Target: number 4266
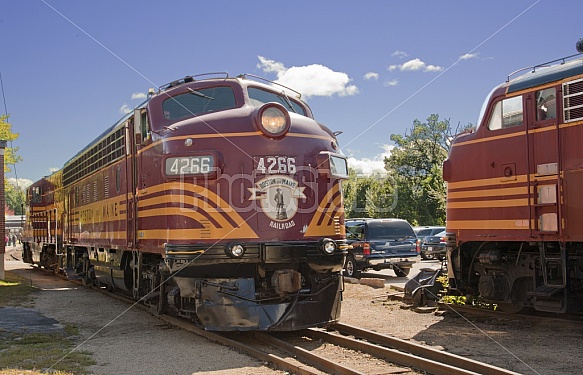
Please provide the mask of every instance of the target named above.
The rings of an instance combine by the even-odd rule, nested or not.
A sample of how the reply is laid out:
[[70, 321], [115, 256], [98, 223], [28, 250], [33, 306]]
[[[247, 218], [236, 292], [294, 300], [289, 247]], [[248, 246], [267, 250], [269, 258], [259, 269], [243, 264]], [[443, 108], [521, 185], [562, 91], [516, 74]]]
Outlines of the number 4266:
[[296, 173], [296, 157], [276, 156], [266, 156], [264, 157], [258, 157], [257, 162], [256, 170], [263, 174], [292, 174]]

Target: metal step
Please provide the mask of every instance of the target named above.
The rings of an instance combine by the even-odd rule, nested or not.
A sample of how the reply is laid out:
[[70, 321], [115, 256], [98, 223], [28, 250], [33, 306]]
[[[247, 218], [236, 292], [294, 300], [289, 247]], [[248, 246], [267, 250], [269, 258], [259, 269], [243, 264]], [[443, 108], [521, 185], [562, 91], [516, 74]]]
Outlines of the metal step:
[[556, 298], [558, 294], [562, 295], [558, 297], [562, 297], [562, 296], [564, 289], [563, 287], [557, 287], [541, 286], [536, 289], [536, 290], [528, 292], [528, 295], [531, 296], [547, 298], [551, 298], [555, 297]]
[[538, 297], [533, 306], [535, 310], [544, 312], [557, 313], [565, 313], [567, 309], [566, 303], [564, 303], [564, 299], [538, 299]]
[[555, 287], [541, 286], [528, 293], [529, 296], [535, 296], [535, 301], [533, 305], [535, 310], [540, 311], [554, 313], [564, 313], [567, 309], [566, 289], [561, 287]]

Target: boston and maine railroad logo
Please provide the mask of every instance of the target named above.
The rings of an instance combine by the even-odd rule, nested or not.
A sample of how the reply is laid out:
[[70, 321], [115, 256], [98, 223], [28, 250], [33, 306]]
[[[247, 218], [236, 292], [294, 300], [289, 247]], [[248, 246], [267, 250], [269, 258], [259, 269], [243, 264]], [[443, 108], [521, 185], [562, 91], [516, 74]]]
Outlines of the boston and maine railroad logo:
[[292, 222], [291, 220], [298, 210], [298, 198], [306, 198], [303, 191], [306, 187], [299, 187], [297, 181], [285, 175], [274, 175], [262, 179], [256, 182], [254, 188], [248, 188], [252, 194], [249, 200], [260, 200], [260, 204], [264, 213], [271, 219], [278, 223], [273, 223], [269, 226], [279, 229], [285, 229], [294, 225], [289, 225], [285, 222]]

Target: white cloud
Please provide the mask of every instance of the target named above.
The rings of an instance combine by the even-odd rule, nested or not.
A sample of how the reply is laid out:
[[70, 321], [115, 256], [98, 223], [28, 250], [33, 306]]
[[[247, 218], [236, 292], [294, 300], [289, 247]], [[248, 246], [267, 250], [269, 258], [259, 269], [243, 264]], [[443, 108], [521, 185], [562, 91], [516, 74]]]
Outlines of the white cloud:
[[284, 65], [280, 62], [275, 62], [277, 61], [267, 59], [262, 56], [257, 56], [261, 63], [257, 64], [258, 68], [263, 70], [264, 72], [271, 73], [278, 73], [286, 70]]
[[132, 111], [130, 107], [126, 104], [125, 103], [120, 107], [119, 112], [124, 115], [130, 113]]
[[434, 65], [429, 65], [424, 62], [418, 58], [416, 58], [399, 65], [390, 65], [387, 69], [390, 71], [398, 70], [403, 71], [417, 71], [421, 70], [425, 72], [435, 72], [442, 71], [443, 67], [438, 66]]
[[344, 96], [356, 95], [359, 91], [356, 85], [350, 85], [351, 80], [346, 73], [334, 71], [327, 67], [319, 64], [314, 64], [306, 66], [286, 68], [282, 63], [267, 59], [258, 55], [260, 62], [257, 67], [265, 72], [277, 74], [276, 82], [294, 89], [298, 91], [307, 97], [312, 96], [331, 96], [335, 95]]
[[402, 58], [408, 57], [408, 54], [406, 52], [397, 50], [398, 51], [393, 52], [391, 56], [393, 57]]
[[432, 65], [427, 65], [424, 70], [426, 72], [438, 72], [443, 70], [443, 67]]
[[[133, 109], [134, 108], [125, 103], [120, 107], [119, 112], [124, 115], [125, 115], [131, 112], [132, 112]], [[133, 93], [131, 97], [131, 100], [142, 100], [148, 97], [145, 93]]]
[[[28, 179], [23, 178], [19, 178], [18, 180], [14, 178], [8, 178], [7, 181], [12, 184], [12, 185], [17, 186], [22, 190], [24, 190], [30, 186], [31, 184], [32, 186], [33, 181]], [[17, 184], [18, 182], [18, 186]]]
[[399, 82], [397, 79], [392, 79], [394, 80], [385, 81], [383, 85], [386, 87], [398, 86]]
[[460, 60], [467, 60], [479, 57], [477, 53], [468, 53], [459, 57]]
[[378, 80], [379, 76], [379, 74], [374, 72], [368, 72], [364, 75], [364, 79], [367, 80], [372, 80], [370, 79]]
[[384, 176], [388, 173], [384, 167], [384, 161], [385, 157], [389, 157], [392, 149], [395, 147], [391, 145], [382, 145], [384, 150], [381, 154], [377, 155], [373, 158], [367, 158], [357, 159], [353, 157], [348, 157], [348, 164], [349, 168], [354, 169], [359, 176], [363, 176], [380, 175]]
[[140, 99], [144, 99], [148, 96], [144, 93], [133, 93], [131, 97], [132, 100]]
[[426, 65], [424, 62], [417, 58], [416, 59], [410, 60], [400, 66], [400, 70], [403, 71], [415, 71], [423, 69]]

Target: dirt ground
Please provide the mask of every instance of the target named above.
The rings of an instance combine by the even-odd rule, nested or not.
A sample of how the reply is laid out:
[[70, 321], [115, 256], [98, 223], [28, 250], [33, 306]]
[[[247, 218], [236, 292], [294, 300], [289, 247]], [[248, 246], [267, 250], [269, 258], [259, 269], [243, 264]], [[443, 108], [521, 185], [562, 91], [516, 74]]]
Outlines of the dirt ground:
[[[132, 373], [149, 374], [265, 374], [283, 373], [272, 369], [255, 359], [187, 332], [172, 327], [141, 310], [130, 307], [98, 293], [92, 292], [55, 278], [50, 278], [32, 270], [26, 264], [16, 267], [16, 260], [10, 259], [6, 263], [14, 262], [7, 267], [41, 288], [35, 299], [35, 308], [44, 316], [66, 324], [76, 325], [80, 329], [79, 349], [92, 352], [97, 364], [89, 369], [94, 374]], [[420, 313], [414, 311], [402, 302], [388, 299], [387, 294], [391, 292], [388, 288], [374, 288], [366, 285], [346, 283], [342, 308], [341, 322], [429, 345], [524, 374], [579, 374], [581, 370], [580, 350], [583, 345], [583, 325], [569, 325], [500, 319], [464, 317], [450, 311]], [[367, 373], [376, 374], [374, 367]]]

